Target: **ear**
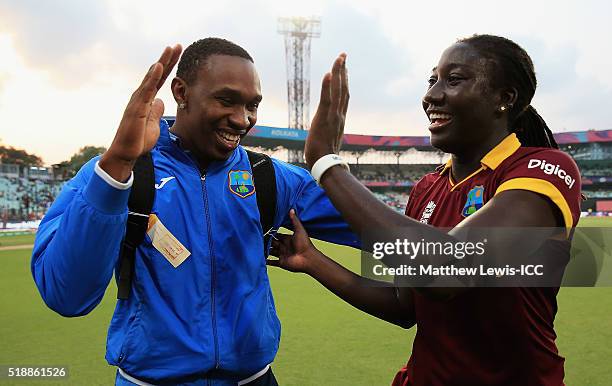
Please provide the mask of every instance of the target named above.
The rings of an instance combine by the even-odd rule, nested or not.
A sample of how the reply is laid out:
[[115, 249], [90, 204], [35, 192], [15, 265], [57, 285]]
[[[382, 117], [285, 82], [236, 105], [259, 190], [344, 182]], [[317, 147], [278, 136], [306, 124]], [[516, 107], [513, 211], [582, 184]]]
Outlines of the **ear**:
[[500, 108], [503, 104], [508, 110], [512, 109], [510, 107], [515, 105], [518, 98], [518, 92], [516, 88], [512, 87], [510, 88], [506, 88], [501, 90], [500, 93]]
[[171, 87], [172, 93], [177, 104], [183, 103], [187, 103], [187, 83], [183, 79], [179, 77], [174, 77], [171, 83]]

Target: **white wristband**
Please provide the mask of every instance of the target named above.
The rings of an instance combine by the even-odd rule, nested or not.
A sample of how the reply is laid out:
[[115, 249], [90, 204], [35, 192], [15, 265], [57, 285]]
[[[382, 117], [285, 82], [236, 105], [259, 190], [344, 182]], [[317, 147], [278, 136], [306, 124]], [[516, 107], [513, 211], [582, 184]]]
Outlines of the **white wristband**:
[[339, 155], [335, 154], [327, 154], [316, 161], [311, 170], [311, 174], [316, 182], [320, 185], [321, 178], [326, 171], [330, 168], [336, 165], [340, 165], [344, 167], [349, 172], [349, 166]]

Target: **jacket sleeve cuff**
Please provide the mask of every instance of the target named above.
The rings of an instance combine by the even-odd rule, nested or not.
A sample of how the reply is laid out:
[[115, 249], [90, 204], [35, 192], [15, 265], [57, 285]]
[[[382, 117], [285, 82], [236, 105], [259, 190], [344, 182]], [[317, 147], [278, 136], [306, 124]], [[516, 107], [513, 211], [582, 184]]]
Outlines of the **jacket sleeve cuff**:
[[126, 183], [121, 183], [115, 180], [100, 168], [96, 162], [95, 171], [83, 191], [83, 196], [88, 203], [101, 212], [109, 214], [122, 214], [127, 210], [127, 206], [133, 180], [133, 172], [130, 178]]
[[95, 165], [95, 173], [99, 176], [110, 185], [118, 189], [123, 190], [129, 189], [133, 185], [134, 174], [132, 171], [129, 178], [129, 180], [123, 183], [116, 180], [105, 171], [99, 166], [99, 161], [97, 161]]

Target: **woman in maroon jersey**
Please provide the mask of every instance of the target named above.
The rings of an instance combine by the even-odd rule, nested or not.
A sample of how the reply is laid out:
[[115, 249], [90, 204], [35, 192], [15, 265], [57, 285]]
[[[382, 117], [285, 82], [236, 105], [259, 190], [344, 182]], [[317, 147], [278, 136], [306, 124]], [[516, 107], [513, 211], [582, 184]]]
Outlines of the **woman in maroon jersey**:
[[[572, 159], [560, 150], [544, 121], [530, 104], [536, 88], [536, 79], [532, 61], [522, 48], [508, 39], [487, 35], [476, 35], [457, 42], [444, 51], [429, 79], [429, 86], [421, 103], [431, 122], [429, 129], [433, 146], [451, 155], [448, 162], [421, 179], [412, 189], [405, 216], [398, 214], [379, 201], [343, 167], [343, 161], [338, 156], [349, 97], [344, 53], [340, 55], [323, 81], [320, 103], [306, 143], [305, 156], [313, 174], [354, 231], [363, 235], [372, 230], [400, 230], [405, 239], [455, 242], [462, 229], [548, 227], [563, 230], [547, 237], [537, 247], [555, 251], [561, 260], [568, 258], [571, 235], [580, 215], [580, 174]], [[556, 297], [559, 287], [441, 288], [378, 287], [369, 279], [353, 274], [319, 252], [310, 242], [296, 215], [291, 212], [295, 235], [282, 237], [274, 243], [273, 252], [280, 259], [269, 263], [293, 271], [307, 273], [350, 304], [374, 316], [406, 328], [418, 326], [410, 359], [393, 380], [393, 386], [442, 385], [563, 385], [563, 360], [557, 351], [553, 323], [557, 308]], [[496, 251], [504, 251], [527, 244], [532, 237], [520, 232], [491, 232], [488, 236]], [[440, 231], [439, 227], [453, 228], [448, 232]]]

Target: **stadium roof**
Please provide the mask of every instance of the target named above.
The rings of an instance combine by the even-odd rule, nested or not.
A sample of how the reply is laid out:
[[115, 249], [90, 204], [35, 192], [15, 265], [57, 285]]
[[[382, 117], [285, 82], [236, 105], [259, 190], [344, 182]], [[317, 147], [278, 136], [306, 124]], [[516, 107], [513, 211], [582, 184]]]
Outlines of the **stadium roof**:
[[[411, 148], [416, 148], [420, 150], [432, 150], [429, 136], [384, 136], [349, 134], [345, 134], [343, 150], [350, 151], [366, 150], [372, 148], [379, 150], [397, 150]], [[242, 145], [267, 148], [283, 147], [290, 149], [302, 149], [308, 132], [303, 130], [256, 125], [241, 142]], [[558, 133], [554, 134], [556, 141], [560, 144], [574, 144], [598, 142], [612, 142], [612, 130], [589, 130], [582, 131]], [[172, 126], [175, 117], [164, 117]]]

